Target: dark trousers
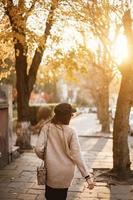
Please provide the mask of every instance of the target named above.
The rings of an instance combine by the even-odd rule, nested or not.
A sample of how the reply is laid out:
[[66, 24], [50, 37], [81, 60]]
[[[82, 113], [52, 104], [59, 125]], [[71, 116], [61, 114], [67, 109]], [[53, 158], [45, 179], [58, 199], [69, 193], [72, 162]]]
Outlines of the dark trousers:
[[67, 194], [68, 188], [52, 188], [46, 185], [46, 189], [45, 194], [46, 200], [66, 200], [67, 196]]

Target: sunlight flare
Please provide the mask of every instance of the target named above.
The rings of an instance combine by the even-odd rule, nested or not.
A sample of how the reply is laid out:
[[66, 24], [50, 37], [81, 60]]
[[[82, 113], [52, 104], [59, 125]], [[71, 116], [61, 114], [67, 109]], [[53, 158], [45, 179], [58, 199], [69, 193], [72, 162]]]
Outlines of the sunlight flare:
[[119, 35], [114, 45], [113, 44], [112, 53], [115, 58], [117, 63], [120, 64], [127, 58], [128, 54], [128, 50], [126, 37], [123, 35]]

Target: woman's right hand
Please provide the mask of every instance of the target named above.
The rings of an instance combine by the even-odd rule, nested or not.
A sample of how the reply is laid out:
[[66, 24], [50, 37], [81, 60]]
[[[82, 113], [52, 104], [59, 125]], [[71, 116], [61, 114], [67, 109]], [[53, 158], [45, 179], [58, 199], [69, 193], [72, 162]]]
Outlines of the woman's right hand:
[[87, 188], [92, 189], [94, 188], [95, 184], [92, 178], [88, 178], [86, 181], [88, 185]]

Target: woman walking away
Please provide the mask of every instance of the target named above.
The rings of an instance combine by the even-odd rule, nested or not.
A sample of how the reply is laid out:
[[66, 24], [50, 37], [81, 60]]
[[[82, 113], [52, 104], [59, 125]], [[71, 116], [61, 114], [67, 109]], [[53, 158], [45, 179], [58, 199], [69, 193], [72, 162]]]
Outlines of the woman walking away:
[[[47, 178], [46, 189], [45, 194], [46, 200], [66, 200], [67, 196], [68, 189], [71, 183], [74, 176], [75, 167], [76, 165], [87, 182], [89, 190], [94, 188], [94, 184], [82, 159], [81, 154], [80, 147], [77, 134], [76, 134], [75, 130], [71, 127], [69, 125], [70, 120], [76, 110], [71, 105], [67, 103], [61, 103], [56, 106], [54, 110], [55, 114], [50, 123], [45, 124], [42, 129], [37, 142], [36, 148], [35, 150], [38, 157], [43, 160], [44, 154], [45, 145], [47, 144], [46, 153], [46, 158]], [[45, 134], [47, 134], [47, 143], [45, 140]]]

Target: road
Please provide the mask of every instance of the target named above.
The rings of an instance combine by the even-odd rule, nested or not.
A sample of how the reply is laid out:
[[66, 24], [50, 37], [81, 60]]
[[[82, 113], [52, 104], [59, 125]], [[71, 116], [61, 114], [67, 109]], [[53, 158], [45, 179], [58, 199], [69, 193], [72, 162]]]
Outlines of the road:
[[75, 128], [77, 131], [78, 135], [88, 135], [92, 134], [91, 135], [95, 133], [95, 132], [99, 132], [101, 127], [98, 120], [97, 119], [96, 114], [94, 113], [84, 113], [86, 114], [82, 114], [78, 116], [77, 117], [72, 119], [70, 124], [75, 127]]

